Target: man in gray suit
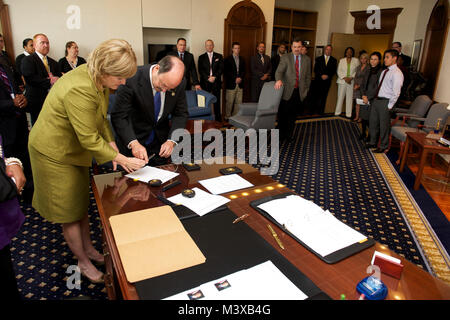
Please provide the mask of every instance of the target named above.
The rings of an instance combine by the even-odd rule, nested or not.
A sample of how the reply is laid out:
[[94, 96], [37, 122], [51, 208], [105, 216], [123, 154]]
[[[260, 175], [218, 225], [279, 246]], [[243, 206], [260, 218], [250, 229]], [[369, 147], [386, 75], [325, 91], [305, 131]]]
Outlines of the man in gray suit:
[[301, 55], [301, 49], [303, 45], [301, 40], [294, 39], [291, 46], [292, 50], [291, 53], [283, 55], [280, 60], [279, 65], [275, 74], [275, 89], [280, 90], [284, 85], [284, 90], [278, 113], [278, 128], [280, 131], [280, 140], [292, 141], [295, 125], [297, 110], [303, 108], [302, 104], [307, 96], [310, 87], [311, 79], [311, 59], [306, 55]]

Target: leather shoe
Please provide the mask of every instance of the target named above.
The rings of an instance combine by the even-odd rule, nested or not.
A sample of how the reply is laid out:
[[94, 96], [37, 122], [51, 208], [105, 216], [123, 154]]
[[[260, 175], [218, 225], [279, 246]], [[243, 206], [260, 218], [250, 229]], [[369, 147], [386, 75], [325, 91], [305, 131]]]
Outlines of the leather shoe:
[[383, 153], [387, 150], [385, 149], [378, 148], [372, 152], [376, 153]]
[[365, 145], [366, 149], [377, 148], [376, 145], [375, 145], [368, 143]]

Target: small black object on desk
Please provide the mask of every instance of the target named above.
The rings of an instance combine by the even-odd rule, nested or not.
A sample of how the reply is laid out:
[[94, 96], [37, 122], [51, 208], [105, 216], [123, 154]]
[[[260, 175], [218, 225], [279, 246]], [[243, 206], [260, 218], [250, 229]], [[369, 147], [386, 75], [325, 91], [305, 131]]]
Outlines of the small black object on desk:
[[185, 189], [182, 191], [182, 195], [188, 198], [193, 198], [195, 195], [195, 191], [191, 189]]
[[228, 168], [223, 168], [219, 170], [220, 173], [224, 175], [237, 174], [242, 173], [242, 170], [240, 168], [236, 167], [226, 167]]
[[200, 166], [198, 164], [192, 163], [183, 163], [183, 167], [188, 171], [200, 170]]
[[160, 179], [153, 179], [148, 182], [150, 186], [154, 187], [158, 187], [161, 186], [162, 182]]

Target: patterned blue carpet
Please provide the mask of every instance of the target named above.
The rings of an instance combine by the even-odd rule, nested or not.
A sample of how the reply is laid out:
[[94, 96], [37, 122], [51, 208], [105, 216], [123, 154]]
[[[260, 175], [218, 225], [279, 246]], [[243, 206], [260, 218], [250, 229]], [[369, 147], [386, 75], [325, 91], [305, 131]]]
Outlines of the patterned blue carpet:
[[[386, 245], [399, 254], [427, 270], [427, 265], [387, 185], [372, 156], [357, 138], [359, 134], [357, 126], [353, 123], [342, 120], [308, 121], [296, 124], [295, 142], [280, 145], [280, 170], [273, 178], [293, 190], [306, 199], [311, 200], [333, 213], [336, 217], [362, 233]], [[94, 285], [86, 280], [82, 280], [81, 289], [69, 290], [66, 284], [67, 276], [66, 271], [69, 266], [77, 263], [64, 240], [60, 225], [54, 225], [44, 220], [30, 207], [23, 205], [26, 218], [25, 224], [12, 242], [12, 252], [19, 288], [24, 299], [38, 300], [43, 299], [70, 299], [82, 296], [97, 300], [107, 299], [105, 288], [103, 284]], [[101, 249], [101, 238], [100, 223], [94, 198], [91, 192], [90, 218], [92, 238], [97, 249]]]

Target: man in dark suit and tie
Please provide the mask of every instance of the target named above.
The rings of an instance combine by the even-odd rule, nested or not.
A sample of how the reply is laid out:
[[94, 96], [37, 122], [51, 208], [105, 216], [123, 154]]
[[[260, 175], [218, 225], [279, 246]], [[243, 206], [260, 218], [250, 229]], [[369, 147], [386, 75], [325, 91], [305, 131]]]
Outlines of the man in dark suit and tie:
[[302, 108], [302, 103], [307, 97], [311, 82], [311, 59], [306, 55], [301, 55], [302, 41], [294, 38], [291, 46], [292, 50], [289, 54], [282, 56], [275, 75], [276, 78], [275, 89], [279, 90], [284, 86], [283, 94], [278, 113], [278, 127], [280, 131], [280, 140], [292, 141], [294, 132], [297, 110]]
[[201, 88], [206, 91], [211, 93], [218, 99], [214, 105], [214, 112], [216, 121], [222, 121], [222, 117], [220, 100], [220, 95], [222, 84], [223, 62], [223, 57], [221, 54], [214, 52], [214, 43], [212, 40], [208, 39], [205, 43], [206, 52], [199, 56], [198, 63], [198, 69], [200, 76], [200, 82]]
[[279, 45], [276, 55], [274, 55], [271, 59], [271, 68], [272, 66], [271, 78], [272, 80], [275, 79], [275, 73], [280, 61], [281, 56], [285, 55], [287, 50], [287, 45], [284, 43], [283, 43]]
[[[115, 101], [111, 115], [112, 124], [118, 137], [117, 144], [121, 153], [131, 155], [144, 160], [152, 165], [161, 165], [167, 162], [167, 158], [171, 156], [176, 141], [171, 140], [172, 132], [177, 129], [184, 129], [188, 118], [185, 89], [184, 65], [180, 59], [172, 56], [167, 56], [160, 60], [158, 64], [141, 66], [133, 77], [127, 80], [125, 85], [120, 86], [117, 91]], [[149, 162], [149, 158], [152, 154], [156, 155]], [[171, 126], [169, 122], [169, 115], [171, 115]]]
[[394, 42], [392, 45], [392, 49], [398, 51], [399, 55], [399, 59], [401, 57], [403, 61], [403, 66], [408, 68], [409, 67], [411, 66], [411, 57], [406, 55], [402, 53], [402, 46], [401, 42]]
[[30, 112], [32, 123], [35, 123], [41, 110], [46, 97], [52, 85], [58, 80], [61, 75], [57, 62], [51, 58], [47, 56], [50, 49], [49, 41], [46, 35], [42, 34], [38, 34], [33, 37], [33, 44], [35, 49], [34, 53], [24, 58], [21, 65], [22, 74], [26, 82], [26, 97], [28, 100], [28, 104], [27, 111]]
[[316, 92], [317, 96], [315, 100], [316, 100], [317, 110], [318, 114], [323, 114], [325, 109], [328, 94], [333, 76], [337, 73], [337, 61], [332, 55], [332, 45], [327, 45], [324, 50], [324, 55], [317, 57], [315, 63], [314, 70], [315, 76]]
[[225, 118], [226, 120], [238, 112], [238, 105], [242, 103], [243, 93], [243, 87], [245, 75], [245, 61], [243, 57], [239, 55], [240, 53], [240, 42], [232, 42], [232, 54], [224, 60], [224, 78], [226, 90], [226, 99]]
[[182, 38], [179, 38], [176, 45], [177, 51], [173, 51], [167, 54], [169, 55], [176, 56], [180, 58], [184, 63], [185, 69], [184, 73], [184, 77], [186, 80], [186, 85], [185, 90], [192, 90], [192, 84], [195, 88], [195, 90], [200, 90], [201, 88], [198, 78], [194, 57], [190, 52], [186, 51], [186, 39]]
[[272, 70], [270, 58], [269, 56], [265, 54], [265, 42], [259, 42], [257, 46], [257, 54], [251, 57], [250, 65], [251, 75], [251, 96], [252, 102], [257, 102], [263, 86], [265, 82], [270, 81], [270, 77]]

